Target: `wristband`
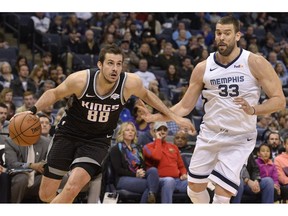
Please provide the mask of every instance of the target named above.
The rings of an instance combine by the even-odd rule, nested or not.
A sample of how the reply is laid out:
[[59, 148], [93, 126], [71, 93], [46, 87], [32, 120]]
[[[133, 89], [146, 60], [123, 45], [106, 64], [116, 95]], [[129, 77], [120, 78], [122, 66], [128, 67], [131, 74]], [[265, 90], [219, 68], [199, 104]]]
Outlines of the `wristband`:
[[37, 110], [36, 106], [34, 106], [30, 108], [29, 111], [31, 111], [34, 116], [37, 112]]

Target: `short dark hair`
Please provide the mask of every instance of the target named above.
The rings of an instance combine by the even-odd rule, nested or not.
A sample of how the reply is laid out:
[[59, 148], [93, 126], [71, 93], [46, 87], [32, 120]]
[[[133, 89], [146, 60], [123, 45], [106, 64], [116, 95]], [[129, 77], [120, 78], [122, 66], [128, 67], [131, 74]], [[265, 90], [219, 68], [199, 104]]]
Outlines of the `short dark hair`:
[[217, 22], [216, 24], [220, 24], [222, 25], [229, 24], [233, 24], [235, 32], [236, 33], [240, 31], [240, 24], [239, 20], [234, 17], [230, 15], [229, 16], [225, 16], [220, 18]]
[[99, 56], [98, 60], [103, 64], [103, 63], [105, 59], [105, 55], [108, 53], [114, 54], [117, 55], [122, 55], [122, 61], [124, 60], [124, 56], [121, 48], [114, 43], [114, 44], [104, 46], [101, 50], [99, 54]]
[[0, 107], [5, 108], [8, 110], [8, 109], [7, 105], [2, 102], [0, 102]]

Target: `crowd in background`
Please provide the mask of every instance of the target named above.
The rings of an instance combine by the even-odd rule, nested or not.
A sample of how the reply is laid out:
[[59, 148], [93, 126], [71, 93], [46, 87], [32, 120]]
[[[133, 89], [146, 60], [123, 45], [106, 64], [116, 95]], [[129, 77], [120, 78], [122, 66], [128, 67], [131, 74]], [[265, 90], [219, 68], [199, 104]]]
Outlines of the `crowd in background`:
[[[60, 84], [70, 73], [92, 66], [86, 62], [87, 57], [93, 60], [95, 68], [100, 49], [105, 45], [115, 43], [121, 47], [124, 53], [124, 62], [123, 71], [138, 74], [143, 81], [144, 86], [157, 94], [169, 108], [177, 103], [185, 92], [195, 65], [207, 58], [210, 52], [216, 51], [213, 26], [221, 16], [228, 13], [211, 13], [207, 12], [185, 13], [138, 13], [134, 12], [126, 13], [91, 12], [83, 13], [37, 13], [30, 14], [25, 42], [31, 49], [33, 53], [40, 53], [42, 60], [38, 63], [31, 62], [26, 56], [18, 55], [16, 59], [0, 59], [0, 103], [7, 105], [7, 122], [15, 113], [29, 110], [44, 92]], [[242, 36], [239, 42], [239, 46], [256, 54], [262, 55], [271, 63], [282, 82], [284, 94], [288, 97], [288, 17], [286, 13], [249, 13], [231, 13], [241, 21], [241, 28]], [[270, 143], [272, 147], [273, 159], [279, 154], [285, 150], [284, 145], [288, 139], [288, 109], [268, 115], [258, 117], [257, 128], [258, 132], [257, 147], [263, 142]], [[152, 126], [141, 118], [141, 110], [136, 109], [137, 98], [132, 97], [121, 114], [119, 121], [119, 127], [124, 122], [130, 121], [134, 123], [141, 145], [144, 146], [153, 140]], [[50, 137], [54, 134], [54, 129], [63, 113], [67, 100], [62, 100], [42, 112], [49, 117], [51, 126]], [[195, 115], [201, 118], [203, 114], [201, 97], [197, 105], [188, 117], [195, 123], [196, 128], [199, 132], [199, 122], [194, 119]], [[167, 122], [167, 128], [172, 142], [179, 129], [173, 122]], [[0, 33], [0, 49], [9, 49], [12, 45], [5, 40], [5, 33]], [[52, 36], [57, 36], [59, 44], [49, 44], [46, 39]], [[262, 94], [259, 103], [265, 101], [266, 95]], [[1, 124], [1, 132], [5, 132], [4, 120]], [[270, 138], [271, 134], [278, 134], [275, 139]], [[255, 148], [254, 157], [257, 157], [258, 148]], [[195, 142], [195, 135], [188, 139]], [[189, 146], [188, 151], [193, 152], [193, 148]]]

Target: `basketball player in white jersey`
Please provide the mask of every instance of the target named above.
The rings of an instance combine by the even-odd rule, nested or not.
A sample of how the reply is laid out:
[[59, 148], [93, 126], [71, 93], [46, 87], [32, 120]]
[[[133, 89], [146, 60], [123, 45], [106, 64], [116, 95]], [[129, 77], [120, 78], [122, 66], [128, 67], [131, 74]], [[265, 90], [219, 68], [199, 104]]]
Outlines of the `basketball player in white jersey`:
[[[256, 128], [257, 115], [262, 115], [284, 109], [286, 104], [279, 78], [268, 61], [261, 56], [249, 52], [238, 47], [237, 43], [241, 37], [239, 21], [233, 17], [227, 16], [222, 18], [216, 23], [215, 38], [218, 50], [210, 55], [205, 61], [199, 63], [193, 71], [190, 81], [188, 89], [181, 101], [170, 109], [181, 116], [186, 116], [192, 111], [201, 93], [203, 98], [205, 112], [196, 144], [195, 150], [191, 159], [188, 174], [188, 185], [187, 192], [190, 198], [193, 203], [209, 203], [210, 198], [206, 189], [209, 180], [213, 182], [215, 186], [215, 194], [213, 198], [213, 203], [229, 203], [231, 197], [237, 194], [238, 187], [240, 183], [240, 170], [255, 146], [257, 133]], [[169, 120], [158, 114], [152, 115], [146, 112], [144, 117], [146, 121], [150, 121]], [[261, 87], [269, 98], [263, 103], [258, 105]]]

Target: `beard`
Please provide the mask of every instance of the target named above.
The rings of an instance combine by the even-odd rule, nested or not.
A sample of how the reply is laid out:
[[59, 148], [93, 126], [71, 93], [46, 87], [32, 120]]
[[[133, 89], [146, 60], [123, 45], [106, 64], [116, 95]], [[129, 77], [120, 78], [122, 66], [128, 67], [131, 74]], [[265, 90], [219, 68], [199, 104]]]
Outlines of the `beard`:
[[226, 45], [226, 49], [224, 48], [225, 49], [221, 49], [224, 47], [220, 46], [222, 47], [219, 46], [220, 43], [217, 44], [217, 49], [219, 53], [223, 56], [229, 56], [232, 52], [235, 46], [235, 42], [234, 44]]

